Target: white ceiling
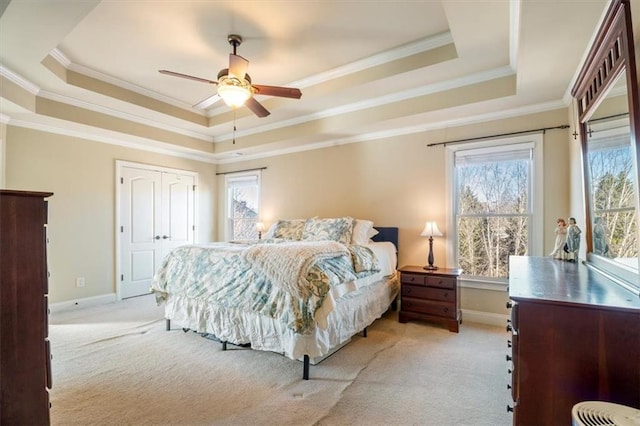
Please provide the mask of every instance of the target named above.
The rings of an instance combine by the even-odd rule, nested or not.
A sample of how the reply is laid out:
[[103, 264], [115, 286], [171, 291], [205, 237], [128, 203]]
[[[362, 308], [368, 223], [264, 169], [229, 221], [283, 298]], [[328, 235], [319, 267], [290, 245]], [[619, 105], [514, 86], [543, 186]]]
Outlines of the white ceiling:
[[[36, 0], [4, 0], [0, 28], [0, 72], [1, 82], [0, 113], [4, 122], [63, 132], [170, 151], [212, 162], [221, 162], [444, 127], [561, 107], [608, 0], [564, 0], [288, 1]], [[244, 107], [234, 113], [220, 101], [205, 110], [191, 107], [215, 93], [215, 86], [159, 74], [161, 68], [215, 80], [220, 69], [226, 68], [232, 47], [227, 43], [227, 34], [239, 34], [245, 39], [236, 52], [250, 61], [248, 73], [256, 84], [299, 87], [303, 94], [300, 100], [255, 96], [272, 114], [259, 119]], [[52, 100], [102, 114], [106, 119], [90, 121], [39, 110], [32, 102], [17, 97], [7, 82], [16, 84], [35, 98]], [[111, 117], [156, 128], [203, 142], [196, 147], [166, 140], [156, 141], [151, 134], [126, 130], [126, 126], [108, 124]], [[95, 81], [109, 83], [99, 89]]]

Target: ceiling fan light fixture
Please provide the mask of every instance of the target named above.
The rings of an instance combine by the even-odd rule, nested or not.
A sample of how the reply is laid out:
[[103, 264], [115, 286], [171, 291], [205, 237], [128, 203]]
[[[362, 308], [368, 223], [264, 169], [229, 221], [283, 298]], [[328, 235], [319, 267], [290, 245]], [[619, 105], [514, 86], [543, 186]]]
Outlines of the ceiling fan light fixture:
[[243, 106], [246, 101], [251, 97], [252, 93], [250, 87], [250, 85], [235, 78], [224, 77], [219, 80], [217, 92], [218, 94], [229, 107], [236, 108]]

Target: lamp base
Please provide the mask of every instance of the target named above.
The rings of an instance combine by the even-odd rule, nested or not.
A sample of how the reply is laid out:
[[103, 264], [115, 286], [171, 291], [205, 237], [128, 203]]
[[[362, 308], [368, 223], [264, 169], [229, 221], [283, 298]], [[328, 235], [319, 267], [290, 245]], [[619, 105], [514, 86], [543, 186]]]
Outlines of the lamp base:
[[438, 268], [437, 266], [431, 265], [426, 265], [428, 266], [424, 266], [423, 269], [428, 270], [437, 270]]

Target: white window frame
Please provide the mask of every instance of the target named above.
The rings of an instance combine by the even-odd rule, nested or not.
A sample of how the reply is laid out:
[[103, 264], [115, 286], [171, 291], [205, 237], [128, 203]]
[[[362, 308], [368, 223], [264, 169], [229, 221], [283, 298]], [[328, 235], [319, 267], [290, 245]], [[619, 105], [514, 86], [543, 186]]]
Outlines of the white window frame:
[[[247, 180], [250, 178], [255, 178], [257, 183], [257, 196], [258, 200], [257, 205], [258, 214], [257, 219], [258, 223], [260, 221], [261, 201], [261, 170], [255, 170], [257, 171], [252, 171], [225, 175], [225, 240], [228, 241], [232, 239], [233, 235], [233, 230], [231, 224], [231, 216], [230, 218], [231, 206], [230, 190], [235, 181], [236, 182]], [[257, 230], [256, 232], [256, 238], [257, 236]]]
[[[531, 200], [530, 198], [532, 217], [528, 240], [529, 248], [529, 254], [533, 256], [541, 256], [543, 252], [543, 218], [544, 206], [543, 185], [544, 181], [543, 170], [543, 133], [538, 133], [511, 137], [494, 139], [455, 145], [445, 146], [447, 201], [447, 220], [448, 240], [446, 256], [448, 265], [458, 265], [457, 252], [458, 243], [455, 213], [456, 213], [455, 205], [457, 198], [455, 172], [455, 152], [463, 150], [501, 150], [508, 151], [521, 144], [532, 144], [532, 163], [530, 184]], [[462, 280], [463, 284], [468, 287], [498, 290], [503, 290], [508, 283], [506, 278], [485, 277], [465, 275], [463, 270]]]

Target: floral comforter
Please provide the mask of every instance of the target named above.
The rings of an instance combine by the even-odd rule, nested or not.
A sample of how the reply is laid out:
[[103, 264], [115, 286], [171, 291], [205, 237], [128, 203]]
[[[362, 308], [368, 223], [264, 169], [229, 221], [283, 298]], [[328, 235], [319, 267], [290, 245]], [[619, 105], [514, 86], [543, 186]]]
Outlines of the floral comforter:
[[[296, 242], [273, 239], [269, 240], [192, 245], [176, 248], [167, 255], [155, 276], [151, 290], [155, 293], [158, 304], [163, 303], [171, 293], [192, 299], [204, 300], [208, 303], [245, 312], [255, 312], [278, 320], [297, 333], [304, 334], [310, 332], [316, 325], [315, 313], [322, 305], [332, 286], [374, 274], [380, 270], [376, 257], [368, 247], [354, 245], [344, 245], [333, 241], [321, 242]], [[289, 274], [273, 273], [286, 268], [290, 269]], [[281, 258], [286, 254], [290, 260]]]

